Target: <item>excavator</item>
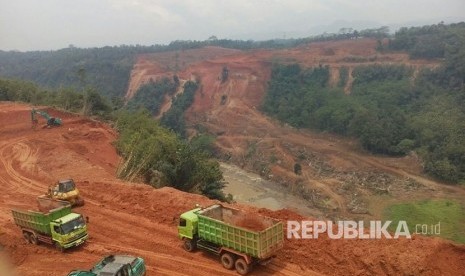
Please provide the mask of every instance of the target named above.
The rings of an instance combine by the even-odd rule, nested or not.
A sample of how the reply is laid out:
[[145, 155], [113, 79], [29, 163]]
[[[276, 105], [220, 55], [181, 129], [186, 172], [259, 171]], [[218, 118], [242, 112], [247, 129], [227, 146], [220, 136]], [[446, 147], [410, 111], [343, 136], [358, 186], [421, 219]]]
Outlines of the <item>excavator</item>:
[[46, 119], [47, 123], [44, 127], [48, 127], [49, 128], [53, 126], [61, 126], [62, 124], [62, 122], [60, 118], [52, 117], [46, 112], [45, 111], [37, 110], [33, 108], [31, 111], [31, 115], [32, 125], [33, 128], [36, 128], [38, 121], [37, 114], [40, 115]]

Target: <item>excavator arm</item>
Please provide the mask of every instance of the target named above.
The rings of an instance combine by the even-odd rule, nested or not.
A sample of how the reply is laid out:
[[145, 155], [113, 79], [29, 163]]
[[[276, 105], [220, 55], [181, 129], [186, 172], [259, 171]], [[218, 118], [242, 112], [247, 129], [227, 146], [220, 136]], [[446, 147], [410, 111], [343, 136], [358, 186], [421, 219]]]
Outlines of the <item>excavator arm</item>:
[[60, 118], [51, 117], [47, 112], [39, 110], [37, 110], [33, 108], [31, 111], [31, 119], [34, 127], [38, 122], [38, 119], [36, 118], [36, 114], [38, 114], [42, 116], [47, 122], [47, 126], [59, 126], [63, 123], [62, 122]]

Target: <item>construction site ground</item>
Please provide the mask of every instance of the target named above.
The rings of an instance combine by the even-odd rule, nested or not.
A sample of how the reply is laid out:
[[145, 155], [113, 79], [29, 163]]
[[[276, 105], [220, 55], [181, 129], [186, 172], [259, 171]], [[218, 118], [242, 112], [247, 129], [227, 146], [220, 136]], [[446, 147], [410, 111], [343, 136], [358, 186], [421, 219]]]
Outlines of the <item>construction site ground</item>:
[[[30, 116], [30, 106], [13, 103], [0, 103], [0, 109], [0, 230], [0, 243], [2, 247], [2, 263], [8, 263], [17, 275], [64, 275], [72, 269], [89, 268], [104, 255], [112, 253], [126, 253], [143, 257], [147, 263], [148, 275], [237, 275], [222, 267], [215, 256], [200, 252], [190, 253], [184, 251], [177, 236], [177, 219], [181, 213], [193, 207], [197, 203], [205, 206], [214, 203], [203, 196], [185, 193], [171, 188], [154, 189], [147, 185], [122, 182], [114, 176], [119, 159], [112, 144], [117, 134], [105, 124], [81, 117], [49, 109], [51, 115], [63, 118], [63, 127], [31, 129]], [[286, 239], [284, 248], [268, 266], [256, 268], [251, 275], [451, 275], [460, 275], [463, 271], [463, 264], [465, 260], [465, 248], [440, 239], [417, 236], [410, 240], [329, 240], [325, 235], [317, 239], [309, 240]], [[20, 229], [14, 224], [11, 214], [11, 208], [35, 208], [35, 199], [47, 189], [49, 183], [64, 177], [74, 177], [87, 205], [74, 209], [89, 218], [89, 240], [83, 246], [61, 253], [52, 246], [28, 244], [22, 237]], [[275, 211], [239, 205], [235, 207], [284, 220], [302, 220], [306, 218], [286, 209]]]
[[[201, 85], [187, 114], [189, 133], [206, 132], [216, 136], [217, 157], [223, 160], [223, 171], [231, 185], [227, 191], [235, 193], [238, 202], [255, 204], [260, 207], [233, 204], [238, 208], [284, 220], [306, 220], [315, 218], [329, 220], [350, 219], [354, 220], [381, 219], [384, 208], [392, 204], [426, 199], [445, 198], [464, 203], [465, 193], [462, 187], [442, 184], [422, 174], [421, 161], [414, 153], [404, 157], [394, 158], [372, 155], [361, 150], [356, 141], [329, 134], [296, 129], [262, 115], [260, 108], [273, 63], [300, 63], [304, 66], [331, 65], [331, 83], [338, 83], [338, 68], [345, 66], [352, 70], [355, 66], [379, 62], [408, 64], [416, 68], [439, 65], [434, 61], [410, 60], [405, 53], [377, 53], [375, 40], [347, 41], [314, 43], [292, 49], [240, 51], [211, 47], [201, 49], [141, 55], [134, 67], [127, 96], [129, 100], [141, 84], [177, 73], [182, 81], [199, 80]], [[194, 207], [197, 203], [205, 206], [216, 202], [199, 195], [189, 194], [170, 188], [154, 189], [148, 185], [124, 182], [114, 177], [120, 158], [112, 144], [118, 134], [106, 124], [73, 114], [47, 109], [50, 114], [63, 119], [63, 127], [31, 129], [30, 105], [11, 103], [0, 103], [0, 243], [3, 248], [2, 257], [18, 275], [64, 275], [72, 269], [89, 268], [104, 255], [111, 253], [126, 253], [141, 256], [147, 261], [148, 275], [237, 275], [232, 271], [225, 270], [215, 256], [200, 252], [188, 253], [183, 250], [177, 235], [177, 219], [181, 213]], [[464, 275], [465, 247], [437, 238], [414, 235], [413, 239], [333, 240], [322, 234], [318, 239], [286, 239], [284, 248], [268, 266], [256, 268], [251, 275]], [[11, 208], [35, 208], [35, 197], [45, 192], [49, 184], [60, 178], [74, 178], [87, 204], [75, 210], [89, 217], [90, 240], [83, 246], [62, 254], [51, 246], [26, 244], [12, 219]], [[229, 68], [229, 79], [223, 83], [220, 77], [224, 65]], [[296, 161], [303, 165], [300, 175], [293, 172]], [[344, 90], [350, 94], [350, 79]], [[167, 98], [161, 109], [171, 104]]]

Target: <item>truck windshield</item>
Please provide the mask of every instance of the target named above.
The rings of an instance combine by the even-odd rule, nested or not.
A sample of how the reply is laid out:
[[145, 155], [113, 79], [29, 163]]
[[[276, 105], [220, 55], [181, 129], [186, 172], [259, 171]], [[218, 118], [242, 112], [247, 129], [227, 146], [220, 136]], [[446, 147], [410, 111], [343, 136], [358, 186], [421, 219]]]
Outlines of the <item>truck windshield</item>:
[[67, 234], [71, 232], [76, 229], [83, 228], [81, 227], [85, 226], [85, 222], [82, 216], [79, 217], [62, 225], [61, 226], [63, 233], [63, 234]]

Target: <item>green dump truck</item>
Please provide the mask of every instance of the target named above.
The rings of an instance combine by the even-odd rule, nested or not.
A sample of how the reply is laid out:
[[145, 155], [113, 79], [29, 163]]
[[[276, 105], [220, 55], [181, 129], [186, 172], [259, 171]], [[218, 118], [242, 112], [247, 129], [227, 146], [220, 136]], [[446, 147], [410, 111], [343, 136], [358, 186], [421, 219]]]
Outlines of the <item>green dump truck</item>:
[[197, 208], [182, 214], [179, 221], [178, 230], [179, 237], [184, 241], [184, 249], [190, 252], [199, 248], [213, 253], [219, 256], [222, 264], [226, 269], [235, 269], [240, 275], [245, 275], [257, 264], [264, 264], [268, 263], [278, 250], [282, 248], [284, 239], [282, 222], [278, 220], [261, 216], [253, 216], [240, 210], [216, 204], [206, 208]]
[[23, 235], [27, 242], [34, 244], [41, 242], [54, 245], [62, 252], [66, 249], [71, 247], [80, 245], [86, 241], [88, 237], [86, 222], [83, 217], [79, 214], [71, 212], [71, 205], [67, 202], [39, 196], [37, 200], [39, 211], [13, 209], [12, 212], [15, 224], [20, 227]]
[[141, 258], [128, 255], [109, 255], [104, 258], [88, 271], [80, 270], [74, 270], [69, 273], [68, 276], [141, 276], [146, 275], [146, 269], [144, 260]]

